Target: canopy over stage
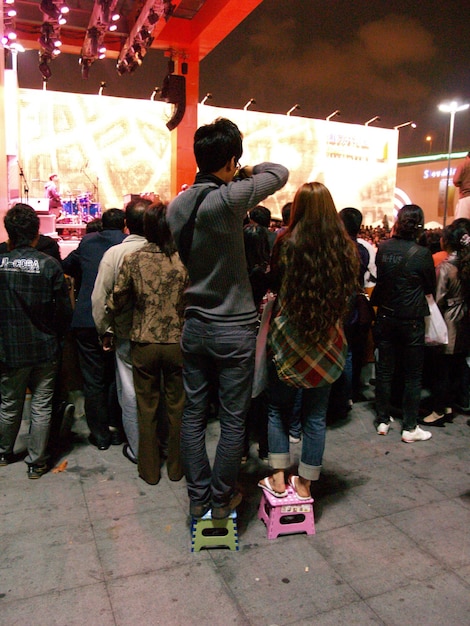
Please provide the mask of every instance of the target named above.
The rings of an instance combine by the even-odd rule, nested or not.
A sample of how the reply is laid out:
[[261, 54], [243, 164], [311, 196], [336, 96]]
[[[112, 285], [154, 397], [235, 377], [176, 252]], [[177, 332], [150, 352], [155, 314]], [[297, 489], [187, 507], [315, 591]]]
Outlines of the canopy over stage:
[[[15, 0], [16, 16], [10, 21], [17, 34], [17, 41], [25, 47], [38, 49], [40, 54], [39, 64], [45, 80], [54, 70], [55, 41], [62, 41], [60, 49], [80, 56], [82, 76], [86, 78], [102, 54], [116, 58], [117, 70], [120, 74], [138, 70], [140, 64], [145, 63], [145, 54], [150, 47], [164, 51], [169, 60], [168, 81], [162, 97], [174, 107], [173, 118], [167, 122], [172, 130], [171, 190], [174, 195], [193, 174], [195, 166], [192, 150], [192, 139], [197, 126], [197, 107], [199, 95], [199, 62], [263, 1], [261, 0], [155, 0], [81, 0]], [[66, 14], [60, 13], [65, 5], [70, 9]], [[66, 24], [60, 24], [64, 17]]]

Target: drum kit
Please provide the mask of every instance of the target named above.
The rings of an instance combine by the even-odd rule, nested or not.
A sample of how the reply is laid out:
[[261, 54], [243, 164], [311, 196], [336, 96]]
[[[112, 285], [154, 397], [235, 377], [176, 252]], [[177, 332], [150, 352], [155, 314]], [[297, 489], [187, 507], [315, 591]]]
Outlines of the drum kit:
[[62, 202], [64, 215], [60, 220], [62, 222], [67, 222], [78, 223], [82, 222], [87, 223], [97, 218], [101, 217], [101, 207], [99, 203], [94, 201], [94, 197], [92, 192], [81, 192], [81, 190], [75, 190], [77, 193], [76, 197], [68, 193], [68, 199]]

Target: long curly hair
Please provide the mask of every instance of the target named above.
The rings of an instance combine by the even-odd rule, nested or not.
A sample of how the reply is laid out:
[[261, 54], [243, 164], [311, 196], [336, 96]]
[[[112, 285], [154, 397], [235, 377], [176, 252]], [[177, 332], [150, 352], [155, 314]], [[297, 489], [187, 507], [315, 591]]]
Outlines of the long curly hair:
[[352, 295], [358, 290], [359, 262], [358, 253], [354, 243], [348, 235], [337, 211], [329, 190], [320, 182], [310, 182], [302, 185], [297, 191], [293, 201], [291, 217], [287, 230], [279, 239], [280, 253], [279, 261], [282, 278], [280, 296], [284, 312], [299, 337], [313, 344], [327, 340], [331, 327], [344, 319], [349, 309]]

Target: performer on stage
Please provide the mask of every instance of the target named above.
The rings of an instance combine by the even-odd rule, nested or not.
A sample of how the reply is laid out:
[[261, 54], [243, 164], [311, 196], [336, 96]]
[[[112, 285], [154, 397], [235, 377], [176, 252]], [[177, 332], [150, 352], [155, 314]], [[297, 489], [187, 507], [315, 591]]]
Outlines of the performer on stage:
[[49, 199], [49, 213], [55, 215], [58, 220], [62, 214], [62, 202], [61, 197], [59, 193], [58, 186], [59, 179], [57, 174], [51, 174], [49, 178], [49, 182], [45, 186], [45, 197]]

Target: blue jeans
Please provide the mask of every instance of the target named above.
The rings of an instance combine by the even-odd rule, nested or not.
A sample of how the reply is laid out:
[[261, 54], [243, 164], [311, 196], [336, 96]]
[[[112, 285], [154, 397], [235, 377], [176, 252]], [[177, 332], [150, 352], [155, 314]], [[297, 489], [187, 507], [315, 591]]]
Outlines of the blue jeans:
[[8, 368], [2, 369], [0, 385], [1, 400], [0, 413], [0, 452], [8, 454], [12, 453], [21, 424], [23, 409], [27, 388], [31, 390], [31, 419], [28, 444], [28, 454], [25, 459], [27, 464], [41, 465], [47, 460], [48, 456], [46, 451], [49, 434], [52, 410], [52, 401], [58, 368], [58, 361], [54, 360], [35, 365], [18, 368]]
[[[424, 340], [424, 318], [412, 319], [400, 319], [388, 316], [378, 315], [373, 332], [378, 354], [376, 362], [376, 408], [377, 416], [376, 423], [389, 423], [393, 380], [395, 375], [401, 376], [403, 380], [403, 395], [402, 400], [403, 422], [403, 430], [411, 431], [416, 427], [421, 395], [421, 387], [425, 345]], [[395, 372], [397, 363], [401, 366]]]
[[[256, 325], [228, 326], [207, 322], [194, 318], [190, 318], [185, 321], [181, 343], [183, 354], [183, 379], [186, 397], [181, 434], [181, 449], [190, 500], [194, 504], [207, 504], [212, 500], [213, 506], [224, 506], [228, 504], [235, 488], [244, 447], [245, 419], [250, 402], [254, 367], [256, 335]], [[220, 427], [221, 430], [212, 471], [210, 466], [205, 443], [205, 438], [211, 385], [216, 384], [218, 391]]]
[[[325, 444], [326, 428], [326, 415], [331, 385], [314, 388], [302, 388], [302, 395], [301, 419], [302, 423], [302, 449], [299, 467], [299, 475], [308, 480], [318, 480], [320, 474]], [[274, 364], [270, 362], [269, 369], [269, 379], [270, 401], [268, 409], [268, 436], [270, 465], [276, 469], [285, 469], [290, 466], [289, 439], [289, 427], [298, 389], [288, 385], [279, 379]]]

